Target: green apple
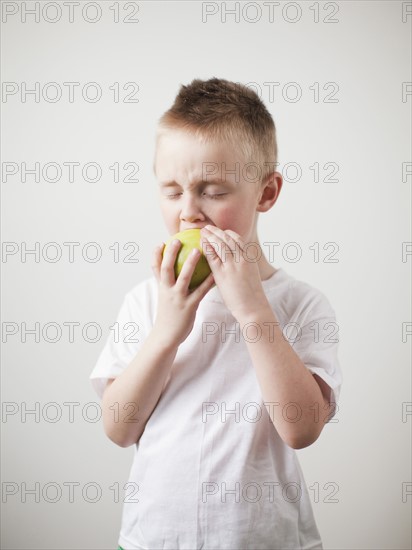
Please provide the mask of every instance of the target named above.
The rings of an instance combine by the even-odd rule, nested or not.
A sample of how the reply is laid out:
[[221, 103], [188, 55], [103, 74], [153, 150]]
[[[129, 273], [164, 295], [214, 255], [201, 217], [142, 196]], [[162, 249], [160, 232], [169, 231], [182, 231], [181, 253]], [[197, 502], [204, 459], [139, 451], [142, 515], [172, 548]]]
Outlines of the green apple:
[[199, 249], [201, 255], [197, 263], [188, 288], [191, 290], [199, 286], [207, 277], [211, 271], [205, 255], [204, 255], [200, 241], [201, 237], [200, 233], [200, 229], [188, 229], [174, 235], [167, 241], [163, 251], [163, 255], [174, 239], [178, 239], [182, 244], [177, 255], [174, 268], [176, 279], [181, 271], [184, 263], [191, 252], [195, 248]]

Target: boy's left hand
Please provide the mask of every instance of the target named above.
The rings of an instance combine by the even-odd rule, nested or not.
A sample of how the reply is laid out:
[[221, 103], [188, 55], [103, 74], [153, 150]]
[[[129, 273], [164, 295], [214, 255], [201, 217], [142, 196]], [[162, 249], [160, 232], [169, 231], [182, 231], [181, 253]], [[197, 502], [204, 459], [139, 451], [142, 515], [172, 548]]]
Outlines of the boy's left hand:
[[214, 226], [208, 225], [200, 231], [203, 242], [203, 250], [213, 274], [215, 282], [221, 293], [227, 307], [238, 321], [246, 318], [258, 310], [270, 307], [264, 292], [256, 257], [256, 248], [254, 247], [248, 252], [246, 244], [238, 234], [230, 230], [222, 230]]

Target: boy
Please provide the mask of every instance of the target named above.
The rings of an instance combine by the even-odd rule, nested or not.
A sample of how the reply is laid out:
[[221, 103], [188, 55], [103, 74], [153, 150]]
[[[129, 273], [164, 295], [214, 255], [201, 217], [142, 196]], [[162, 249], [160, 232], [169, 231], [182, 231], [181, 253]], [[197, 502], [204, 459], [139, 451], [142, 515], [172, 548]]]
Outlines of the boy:
[[[311, 445], [334, 414], [341, 384], [336, 338], [330, 338], [330, 326], [336, 326], [334, 312], [324, 294], [269, 264], [262, 252], [257, 235], [258, 214], [269, 210], [276, 202], [282, 186], [282, 176], [274, 170], [277, 160], [275, 122], [257, 95], [245, 86], [214, 78], [207, 81], [196, 80], [180, 89], [174, 104], [159, 121], [154, 168], [159, 185], [161, 209], [169, 234], [200, 227], [203, 247], [212, 272], [200, 286], [189, 293], [188, 286], [200, 253], [192, 253], [176, 280], [173, 266], [180, 244], [176, 243], [162, 255], [164, 243], [155, 250], [152, 265], [154, 274], [127, 293], [117, 319], [122, 332], [117, 344], [109, 338], [91, 375], [93, 386], [102, 399], [103, 421], [107, 437], [122, 447], [136, 445], [129, 481], [135, 490], [126, 492], [119, 543], [123, 549], [322, 549], [322, 545], [295, 450]], [[129, 323], [139, 324], [138, 342], [131, 341]], [[288, 327], [289, 338], [281, 330]]]

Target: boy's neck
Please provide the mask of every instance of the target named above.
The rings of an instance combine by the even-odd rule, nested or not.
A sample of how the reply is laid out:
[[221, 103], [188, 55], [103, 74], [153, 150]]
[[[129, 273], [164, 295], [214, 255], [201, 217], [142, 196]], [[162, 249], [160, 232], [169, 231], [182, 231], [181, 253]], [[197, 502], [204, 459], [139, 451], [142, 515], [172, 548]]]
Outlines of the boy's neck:
[[267, 260], [262, 251], [262, 254], [258, 262], [258, 267], [260, 275], [261, 281], [266, 280], [268, 279], [278, 271], [278, 269], [274, 268]]
[[253, 242], [258, 244], [260, 251], [260, 258], [258, 261], [258, 266], [260, 277], [262, 281], [268, 279], [278, 271], [278, 269], [274, 268], [268, 261], [261, 246], [260, 247], [260, 242], [257, 234], [256, 227], [252, 240]]

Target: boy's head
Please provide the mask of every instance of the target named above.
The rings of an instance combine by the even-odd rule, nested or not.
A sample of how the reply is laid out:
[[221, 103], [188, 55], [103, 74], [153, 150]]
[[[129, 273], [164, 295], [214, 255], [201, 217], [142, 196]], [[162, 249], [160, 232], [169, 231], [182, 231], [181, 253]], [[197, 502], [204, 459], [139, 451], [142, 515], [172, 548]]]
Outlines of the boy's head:
[[160, 185], [161, 206], [163, 215], [170, 234], [187, 229], [212, 224], [223, 229], [231, 229], [241, 235], [246, 241], [256, 240], [256, 227], [258, 212], [268, 211], [276, 201], [282, 185], [282, 177], [275, 169], [277, 161], [276, 129], [271, 115], [255, 92], [240, 84], [215, 78], [205, 81], [195, 79], [187, 87], [182, 85], [173, 105], [160, 119], [157, 132], [154, 170]]

